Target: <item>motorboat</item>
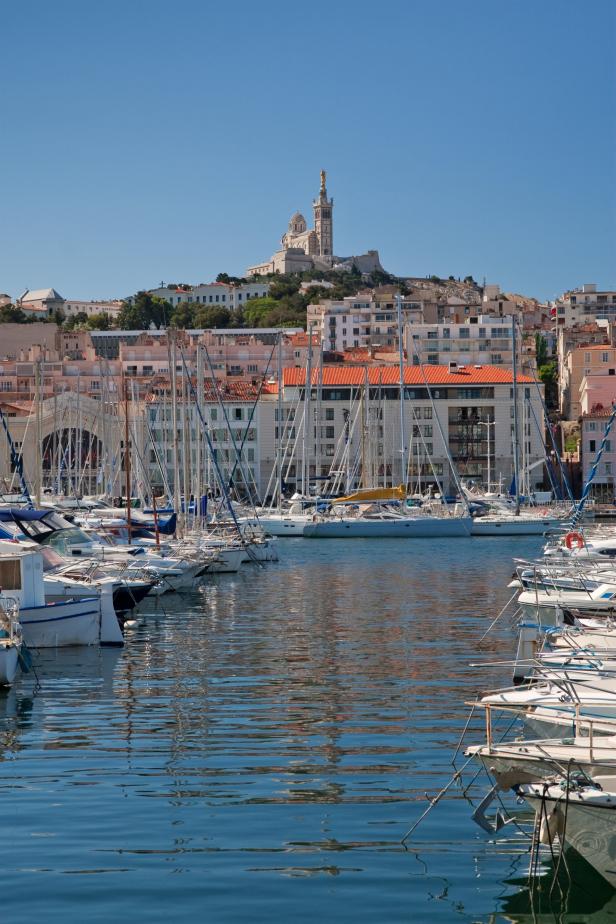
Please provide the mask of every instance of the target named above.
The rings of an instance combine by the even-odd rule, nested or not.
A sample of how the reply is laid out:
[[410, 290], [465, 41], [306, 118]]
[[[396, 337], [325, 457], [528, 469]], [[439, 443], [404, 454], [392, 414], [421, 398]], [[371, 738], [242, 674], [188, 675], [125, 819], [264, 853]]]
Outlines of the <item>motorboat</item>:
[[13, 683], [22, 655], [23, 642], [21, 627], [19, 621], [19, 610], [14, 601], [5, 598], [0, 595], [0, 686], [9, 686]]
[[45, 599], [45, 588], [42, 551], [35, 543], [2, 540], [0, 544], [0, 586], [3, 596], [17, 607], [24, 641], [30, 647], [35, 648], [94, 644], [123, 645], [123, 638], [114, 608], [112, 591], [110, 587], [93, 588], [92, 595], [51, 603]]
[[616, 773], [598, 767], [593, 770], [592, 778], [581, 781], [566, 776], [550, 781], [530, 782], [517, 787], [517, 794], [535, 809], [542, 842], [552, 845], [557, 836], [561, 847], [573, 847], [612, 887], [616, 887]]

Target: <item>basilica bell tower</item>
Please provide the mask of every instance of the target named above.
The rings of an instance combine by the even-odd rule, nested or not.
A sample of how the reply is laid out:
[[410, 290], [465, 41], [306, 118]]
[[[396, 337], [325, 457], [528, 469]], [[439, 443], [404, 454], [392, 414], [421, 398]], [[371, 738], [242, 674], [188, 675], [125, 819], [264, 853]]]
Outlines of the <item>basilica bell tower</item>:
[[321, 183], [320, 187], [319, 198], [313, 202], [314, 220], [314, 228], [318, 242], [318, 255], [331, 258], [333, 254], [333, 198], [328, 200], [326, 186], [326, 172], [321, 170], [320, 177]]

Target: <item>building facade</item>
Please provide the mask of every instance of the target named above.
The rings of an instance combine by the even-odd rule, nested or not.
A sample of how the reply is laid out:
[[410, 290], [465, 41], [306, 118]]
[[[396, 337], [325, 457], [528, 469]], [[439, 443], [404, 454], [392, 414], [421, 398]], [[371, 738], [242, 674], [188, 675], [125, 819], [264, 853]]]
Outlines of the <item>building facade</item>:
[[67, 299], [64, 304], [61, 310], [65, 318], [70, 318], [80, 314], [84, 314], [88, 317], [99, 314], [105, 314], [111, 319], [116, 319], [122, 308], [122, 300], [87, 301]]
[[[155, 289], [149, 290], [149, 294], [166, 300], [174, 307], [182, 303], [186, 303], [207, 306], [225, 307], [233, 311], [244, 306], [251, 298], [266, 297], [269, 291], [269, 284], [265, 282], [252, 281], [238, 284], [220, 282], [204, 283], [192, 286], [187, 285], [179, 286], [162, 285]], [[135, 297], [131, 297], [127, 302], [131, 302]]]
[[16, 302], [17, 306], [29, 317], [50, 318], [57, 310], [62, 311], [65, 303], [64, 299], [53, 287], [48, 289], [30, 290], [26, 289]]
[[[263, 440], [262, 482], [272, 482], [266, 459], [275, 459], [279, 450], [282, 456], [283, 479], [288, 491], [318, 488], [320, 493], [408, 483], [412, 490], [431, 487], [455, 494], [456, 485], [448, 459], [448, 448], [460, 477], [487, 483], [489, 446], [491, 479], [507, 490], [513, 476], [513, 373], [501, 367], [453, 370], [446, 366], [405, 367], [405, 436], [404, 471], [400, 422], [399, 372], [396, 367], [368, 366], [328, 367], [313, 372], [310, 400], [306, 402], [306, 371], [300, 368], [283, 370], [282, 422], [278, 422], [278, 397], [274, 392], [263, 395], [262, 402], [274, 408], [274, 446], [268, 445], [265, 433]], [[543, 482], [544, 442], [543, 438], [542, 391], [526, 376], [518, 377], [519, 454], [522, 483], [531, 490]], [[306, 414], [310, 422], [304, 435]]]
[[583, 323], [600, 319], [613, 321], [616, 317], [616, 290], [606, 290], [598, 291], [596, 284], [590, 283], [565, 293], [556, 300], [552, 308], [553, 319], [558, 327], [569, 327], [577, 323]]

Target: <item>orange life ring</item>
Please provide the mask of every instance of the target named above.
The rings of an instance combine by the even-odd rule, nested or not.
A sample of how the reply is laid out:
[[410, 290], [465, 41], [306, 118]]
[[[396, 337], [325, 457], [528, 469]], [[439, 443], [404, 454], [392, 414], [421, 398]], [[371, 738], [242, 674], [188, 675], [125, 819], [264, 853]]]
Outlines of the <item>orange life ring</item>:
[[583, 537], [580, 533], [576, 532], [569, 532], [565, 537], [565, 544], [570, 551], [573, 547], [574, 543], [576, 543], [578, 548], [582, 548], [584, 545], [584, 541]]

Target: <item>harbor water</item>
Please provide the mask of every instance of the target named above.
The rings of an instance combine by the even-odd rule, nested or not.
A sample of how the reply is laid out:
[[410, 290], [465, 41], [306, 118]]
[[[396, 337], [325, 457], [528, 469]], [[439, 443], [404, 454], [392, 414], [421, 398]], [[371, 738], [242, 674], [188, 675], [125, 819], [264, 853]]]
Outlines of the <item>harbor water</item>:
[[[470, 821], [471, 805], [458, 785], [430, 812], [405, 850], [400, 839], [452, 775], [451, 759], [477, 691], [509, 682], [508, 666], [469, 666], [471, 662], [507, 661], [514, 653], [514, 632], [502, 619], [482, 644], [479, 640], [507, 599], [514, 557], [536, 557], [542, 539], [479, 538], [470, 540], [281, 540], [279, 563], [214, 578], [200, 594], [146, 601], [122, 651], [86, 649], [39, 653], [35, 658], [41, 688], [28, 676], [0, 698], [0, 784], [3, 816], [1, 852], [2, 922], [73, 922], [239, 922], [478, 922], [555, 920], [528, 892], [528, 842], [513, 824], [497, 843]], [[610, 920], [615, 913], [612, 893], [597, 878], [572, 890], [563, 921]]]

